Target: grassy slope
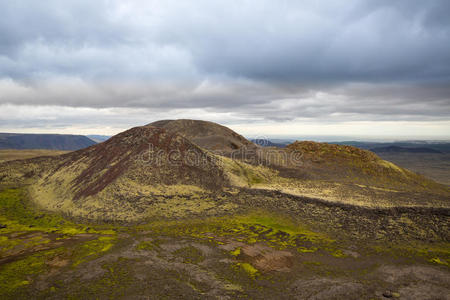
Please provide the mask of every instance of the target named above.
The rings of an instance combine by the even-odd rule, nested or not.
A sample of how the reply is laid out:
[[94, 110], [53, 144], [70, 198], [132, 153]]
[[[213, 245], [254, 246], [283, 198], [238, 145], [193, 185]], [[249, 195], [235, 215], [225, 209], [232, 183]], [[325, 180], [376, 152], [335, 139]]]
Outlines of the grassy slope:
[[277, 176], [269, 176], [271, 180], [264, 180], [259, 183], [255, 183], [253, 187], [262, 189], [279, 190], [289, 194], [306, 196], [340, 203], [372, 207], [419, 206], [442, 207], [449, 207], [450, 188], [381, 159], [373, 153], [353, 147], [311, 142], [297, 142], [284, 149], [263, 149], [260, 154], [265, 164], [276, 170]]
[[337, 182], [362, 184], [376, 186], [381, 188], [402, 189], [431, 190], [436, 190], [440, 191], [443, 187], [430, 180], [382, 159], [372, 152], [354, 147], [312, 142], [296, 142], [287, 146], [287, 152], [298, 152], [302, 154], [303, 166], [311, 175], [311, 177], [323, 180], [332, 180]]

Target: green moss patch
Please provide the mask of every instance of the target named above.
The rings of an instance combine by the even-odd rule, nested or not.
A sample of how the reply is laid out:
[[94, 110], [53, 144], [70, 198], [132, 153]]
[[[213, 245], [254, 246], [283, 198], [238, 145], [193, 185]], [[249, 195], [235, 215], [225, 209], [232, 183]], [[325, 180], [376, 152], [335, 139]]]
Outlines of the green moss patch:
[[249, 276], [253, 278], [257, 276], [259, 273], [257, 269], [250, 264], [248, 263], [238, 263], [238, 266], [244, 270]]
[[92, 297], [97, 298], [101, 295], [101, 298], [110, 299], [125, 298], [128, 290], [133, 284], [136, 284], [136, 280], [133, 276], [130, 268], [131, 264], [129, 259], [120, 258], [115, 261], [102, 264], [101, 268], [105, 270], [104, 274], [94, 280], [87, 282], [83, 282], [78, 280], [74, 280], [69, 288], [70, 294], [62, 296], [60, 298], [77, 299], [91, 299]]
[[6, 256], [11, 253], [19, 252], [41, 245], [49, 243], [51, 240], [42, 235], [34, 235], [30, 237], [22, 237], [10, 238], [6, 236], [0, 236], [0, 256]]
[[240, 255], [241, 253], [241, 248], [239, 247], [235, 249], [236, 250], [230, 251], [230, 254], [236, 257]]
[[387, 254], [391, 256], [398, 257], [402, 257], [414, 259], [417, 258], [421, 258], [431, 263], [445, 266], [450, 267], [450, 243], [436, 243], [432, 245], [418, 242], [414, 243], [404, 245], [386, 244], [373, 246], [372, 249], [377, 253]]
[[177, 256], [182, 258], [184, 263], [191, 263], [196, 264], [202, 262], [205, 258], [203, 254], [200, 250], [195, 247], [191, 246], [189, 246], [177, 250], [172, 253]]
[[78, 246], [74, 249], [73, 260], [73, 266], [77, 266], [82, 263], [92, 260], [99, 257], [103, 255], [111, 249], [114, 245], [117, 239], [114, 237], [103, 236], [93, 241], [86, 242]]
[[65, 250], [62, 248], [52, 250], [39, 252], [22, 259], [0, 266], [0, 297], [12, 296], [15, 291], [19, 288], [22, 288], [31, 284], [33, 277], [47, 270], [48, 267], [45, 262], [49, 259], [59, 254]]
[[39, 231], [65, 234], [70, 235], [85, 233], [115, 234], [115, 232], [109, 228], [105, 229], [96, 229], [95, 226], [89, 226], [82, 224], [77, 224], [65, 219], [60, 215], [45, 211], [41, 211], [32, 205], [28, 199], [26, 191], [22, 188], [5, 189], [0, 191], [0, 223], [5, 227], [0, 229], [0, 234], [22, 231]]
[[155, 250], [159, 248], [159, 243], [155, 241], [141, 241], [136, 247], [137, 250]]
[[206, 240], [212, 243], [221, 244], [224, 238], [230, 237], [235, 240], [249, 244], [260, 242], [265, 243], [274, 248], [280, 249], [291, 248], [297, 248], [299, 253], [314, 252], [321, 249], [336, 257], [341, 257], [337, 243], [332, 239], [323, 234], [312, 231], [305, 226], [295, 222], [285, 215], [270, 213], [263, 210], [236, 216], [218, 217], [195, 220], [186, 220], [182, 222], [157, 222], [144, 226], [145, 229], [153, 231], [155, 235], [185, 236], [189, 236]]
[[448, 261], [442, 260], [440, 258], [436, 257], [429, 260], [432, 263], [443, 265], [449, 267], [450, 265]]

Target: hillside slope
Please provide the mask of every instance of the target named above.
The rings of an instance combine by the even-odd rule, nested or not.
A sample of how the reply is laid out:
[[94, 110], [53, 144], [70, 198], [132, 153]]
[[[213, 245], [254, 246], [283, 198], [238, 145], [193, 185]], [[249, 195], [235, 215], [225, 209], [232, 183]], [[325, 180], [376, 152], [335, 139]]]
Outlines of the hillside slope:
[[39, 149], [62, 150], [76, 150], [88, 147], [97, 143], [83, 135], [71, 135], [49, 134], [27, 134], [5, 133], [0, 133], [0, 149]]
[[[26, 162], [22, 173], [32, 181], [30, 192], [33, 199], [37, 204], [47, 209], [82, 217], [122, 220], [134, 220], [157, 213], [161, 216], [170, 216], [180, 204], [188, 206], [206, 205], [213, 210], [220, 205], [210, 201], [211, 195], [229, 184], [223, 171], [212, 156], [182, 136], [157, 127], [145, 126], [130, 129], [115, 136], [105, 142], [78, 151], [55, 157], [33, 159]], [[12, 162], [2, 167], [17, 175], [19, 162]], [[3, 182], [8, 180], [4, 174]], [[189, 203], [182, 204], [186, 199]], [[153, 207], [149, 212], [149, 207]]]
[[267, 147], [259, 150], [259, 159], [270, 168], [278, 172], [278, 176], [273, 178], [269, 183], [262, 183], [255, 186], [264, 189], [273, 189], [280, 190], [286, 193], [323, 199], [328, 201], [374, 207], [415, 206], [428, 206], [449, 207], [450, 189], [446, 186], [391, 163], [382, 159], [374, 153], [351, 146], [304, 141], [292, 143], [283, 149]]

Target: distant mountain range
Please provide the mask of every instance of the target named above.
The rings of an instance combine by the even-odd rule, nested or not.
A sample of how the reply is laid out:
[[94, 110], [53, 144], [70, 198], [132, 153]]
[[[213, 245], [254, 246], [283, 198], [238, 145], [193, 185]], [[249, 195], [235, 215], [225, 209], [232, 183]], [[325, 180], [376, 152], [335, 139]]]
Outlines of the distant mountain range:
[[262, 139], [251, 139], [252, 142], [260, 146], [265, 147], [276, 147], [283, 148], [292, 143], [292, 142], [283, 141], [279, 142], [274, 140]]
[[80, 135], [71, 135], [49, 134], [31, 134], [9, 133], [0, 133], [0, 149], [40, 149], [63, 150], [76, 150], [88, 147], [96, 144], [96, 142], [86, 136]]

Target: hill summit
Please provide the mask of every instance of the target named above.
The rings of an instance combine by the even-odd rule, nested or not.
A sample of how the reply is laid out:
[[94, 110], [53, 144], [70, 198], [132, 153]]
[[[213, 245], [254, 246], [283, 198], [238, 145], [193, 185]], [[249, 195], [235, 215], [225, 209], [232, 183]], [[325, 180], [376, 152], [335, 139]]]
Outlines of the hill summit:
[[257, 146], [234, 131], [224, 126], [211, 122], [199, 120], [180, 119], [178, 120], [164, 120], [153, 122], [148, 125], [151, 126], [162, 128], [168, 131], [180, 134], [199, 146], [208, 150], [215, 151], [226, 154], [234, 150], [241, 149], [245, 147], [250, 148], [254, 148]]

